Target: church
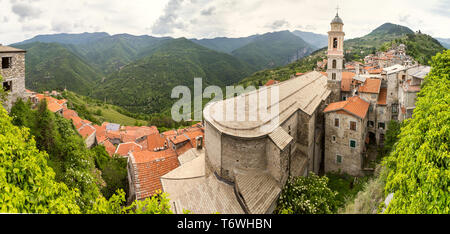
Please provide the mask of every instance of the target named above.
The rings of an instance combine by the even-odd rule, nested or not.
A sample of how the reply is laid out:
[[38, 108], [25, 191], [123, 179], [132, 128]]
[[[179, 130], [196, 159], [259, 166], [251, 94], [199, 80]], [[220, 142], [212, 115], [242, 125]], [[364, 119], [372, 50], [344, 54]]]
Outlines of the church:
[[[337, 13], [332, 22], [329, 34], [326, 66], [326, 72], [311, 71], [305, 74], [298, 74], [285, 82], [273, 82], [261, 88], [234, 97], [209, 104], [204, 109], [205, 144], [204, 148], [192, 150], [189, 154], [190, 160], [172, 172], [162, 177], [163, 191], [169, 194], [173, 211], [179, 213], [186, 209], [198, 214], [223, 213], [265, 214], [273, 212], [282, 189], [289, 177], [307, 176], [312, 173], [344, 172], [353, 176], [361, 176], [374, 171], [367, 167], [369, 160], [368, 145], [376, 146], [382, 144], [388, 121], [397, 115], [399, 106], [412, 106], [409, 102], [409, 90], [416, 92], [416, 87], [424, 78], [424, 69], [413, 69], [410, 77], [404, 69], [399, 66], [376, 68], [381, 73], [363, 75], [345, 68], [343, 21]], [[278, 97], [273, 100], [267, 97], [267, 105], [257, 105], [251, 101], [265, 95]], [[261, 109], [271, 113], [268, 118], [261, 118], [260, 113]], [[397, 95], [397, 90], [406, 90], [404, 95]]]

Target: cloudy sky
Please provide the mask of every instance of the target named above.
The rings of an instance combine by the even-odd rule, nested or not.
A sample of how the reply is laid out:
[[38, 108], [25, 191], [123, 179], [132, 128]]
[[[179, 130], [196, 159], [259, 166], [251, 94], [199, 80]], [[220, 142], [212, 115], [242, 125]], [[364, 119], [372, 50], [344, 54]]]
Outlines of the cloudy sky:
[[435, 37], [450, 38], [450, 0], [378, 0], [374, 1], [358, 0], [126, 0], [0, 0], [0, 43], [9, 44], [31, 38], [40, 34], [95, 32], [107, 32], [111, 34], [126, 33], [137, 35], [165, 36], [195, 38], [232, 37], [237, 37], [282, 30], [301, 30], [324, 34], [329, 30], [329, 24], [336, 12], [336, 7], [339, 2], [339, 13], [345, 24], [344, 28], [348, 38], [363, 36], [383, 23], [388, 22], [404, 25], [414, 30], [420, 30]]

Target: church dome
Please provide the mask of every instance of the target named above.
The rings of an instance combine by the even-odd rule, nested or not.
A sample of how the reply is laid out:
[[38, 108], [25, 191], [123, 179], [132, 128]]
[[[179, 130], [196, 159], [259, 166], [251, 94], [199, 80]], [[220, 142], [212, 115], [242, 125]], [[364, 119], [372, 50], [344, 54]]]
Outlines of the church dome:
[[342, 19], [340, 18], [338, 14], [337, 13], [335, 17], [332, 21], [331, 24], [336, 24], [334, 23], [340, 24], [344, 24]]

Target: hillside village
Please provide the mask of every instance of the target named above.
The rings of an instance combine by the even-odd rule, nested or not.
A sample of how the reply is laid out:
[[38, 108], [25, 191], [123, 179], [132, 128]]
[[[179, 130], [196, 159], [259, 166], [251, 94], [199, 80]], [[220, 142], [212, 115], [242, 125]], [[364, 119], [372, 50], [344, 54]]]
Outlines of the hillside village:
[[[116, 155], [128, 158], [128, 176], [130, 188], [128, 201], [141, 200], [152, 196], [159, 190], [168, 193], [174, 213], [182, 213], [185, 209], [197, 213], [239, 213], [262, 214], [273, 212], [282, 189], [289, 177], [306, 176], [311, 173], [344, 172], [354, 176], [361, 176], [374, 172], [369, 162], [376, 160], [369, 150], [371, 146], [383, 146], [388, 123], [392, 120], [400, 121], [412, 117], [416, 98], [425, 77], [430, 71], [430, 67], [419, 64], [406, 54], [405, 45], [401, 44], [382, 52], [364, 57], [364, 63], [344, 60], [344, 38], [343, 21], [337, 13], [329, 31], [327, 59], [318, 63], [315, 71], [295, 74], [293, 78], [283, 82], [270, 80], [263, 88], [245, 95], [257, 95], [262, 90], [277, 86], [280, 90], [280, 123], [264, 132], [254, 130], [266, 124], [262, 121], [220, 121], [216, 115], [222, 106], [232, 102], [235, 98], [224, 100], [207, 106], [204, 110], [204, 121], [184, 129], [159, 132], [156, 126], [133, 127], [106, 122], [99, 126], [79, 117], [76, 111], [67, 108], [67, 100], [60, 98], [60, 94], [54, 91], [41, 94], [25, 89], [25, 51], [6, 46], [0, 46], [2, 61], [3, 90], [11, 92], [5, 108], [10, 109], [15, 99], [20, 98], [31, 101], [34, 106], [45, 100], [50, 111], [72, 121], [75, 128], [85, 141], [87, 147], [103, 145], [110, 156]], [[247, 108], [247, 116], [252, 115]]]

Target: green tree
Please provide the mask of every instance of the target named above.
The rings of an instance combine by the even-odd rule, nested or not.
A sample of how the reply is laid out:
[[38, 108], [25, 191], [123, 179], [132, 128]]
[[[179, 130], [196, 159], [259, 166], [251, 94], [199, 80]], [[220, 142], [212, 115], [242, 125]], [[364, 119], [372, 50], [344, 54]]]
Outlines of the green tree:
[[31, 109], [31, 104], [29, 101], [25, 103], [22, 99], [19, 98], [16, 102], [11, 109], [10, 114], [10, 116], [14, 118], [13, 119], [12, 123], [17, 126], [31, 126], [34, 124], [33, 121], [33, 113]]
[[47, 103], [46, 99], [43, 99], [38, 106], [36, 114], [35, 123], [35, 127], [33, 133], [36, 139], [39, 149], [49, 152], [54, 149], [56, 139], [55, 138], [56, 136], [54, 120], [54, 115], [47, 108]]
[[450, 155], [449, 151], [450, 133], [450, 49], [442, 54], [438, 53], [433, 59], [431, 71], [425, 79], [425, 83], [419, 94], [412, 119], [404, 121], [398, 141], [390, 156], [385, 161], [385, 165], [390, 169], [385, 189], [385, 194], [394, 193], [394, 197], [387, 208], [385, 213], [442, 213], [446, 214], [450, 213], [450, 196], [449, 192], [450, 172]]
[[314, 174], [312, 174], [307, 177], [298, 177], [289, 179], [283, 190], [279, 199], [277, 208], [275, 212], [279, 214], [328, 214], [335, 213], [338, 209], [336, 199], [337, 192], [332, 191], [328, 186], [328, 177], [320, 177]]
[[55, 173], [47, 164], [48, 155], [44, 152], [38, 151], [34, 138], [30, 136], [28, 129], [15, 126], [11, 123], [12, 119], [7, 114], [4, 108], [0, 106], [0, 213], [79, 213], [80, 209], [75, 201], [79, 195], [76, 190], [70, 189], [63, 183], [55, 182]]
[[386, 155], [388, 155], [393, 149], [396, 142], [398, 141], [400, 132], [401, 132], [401, 123], [397, 122], [399, 121], [391, 120], [388, 125], [388, 129], [386, 133], [386, 139], [384, 143], [384, 148], [383, 146], [382, 152], [383, 156]]

